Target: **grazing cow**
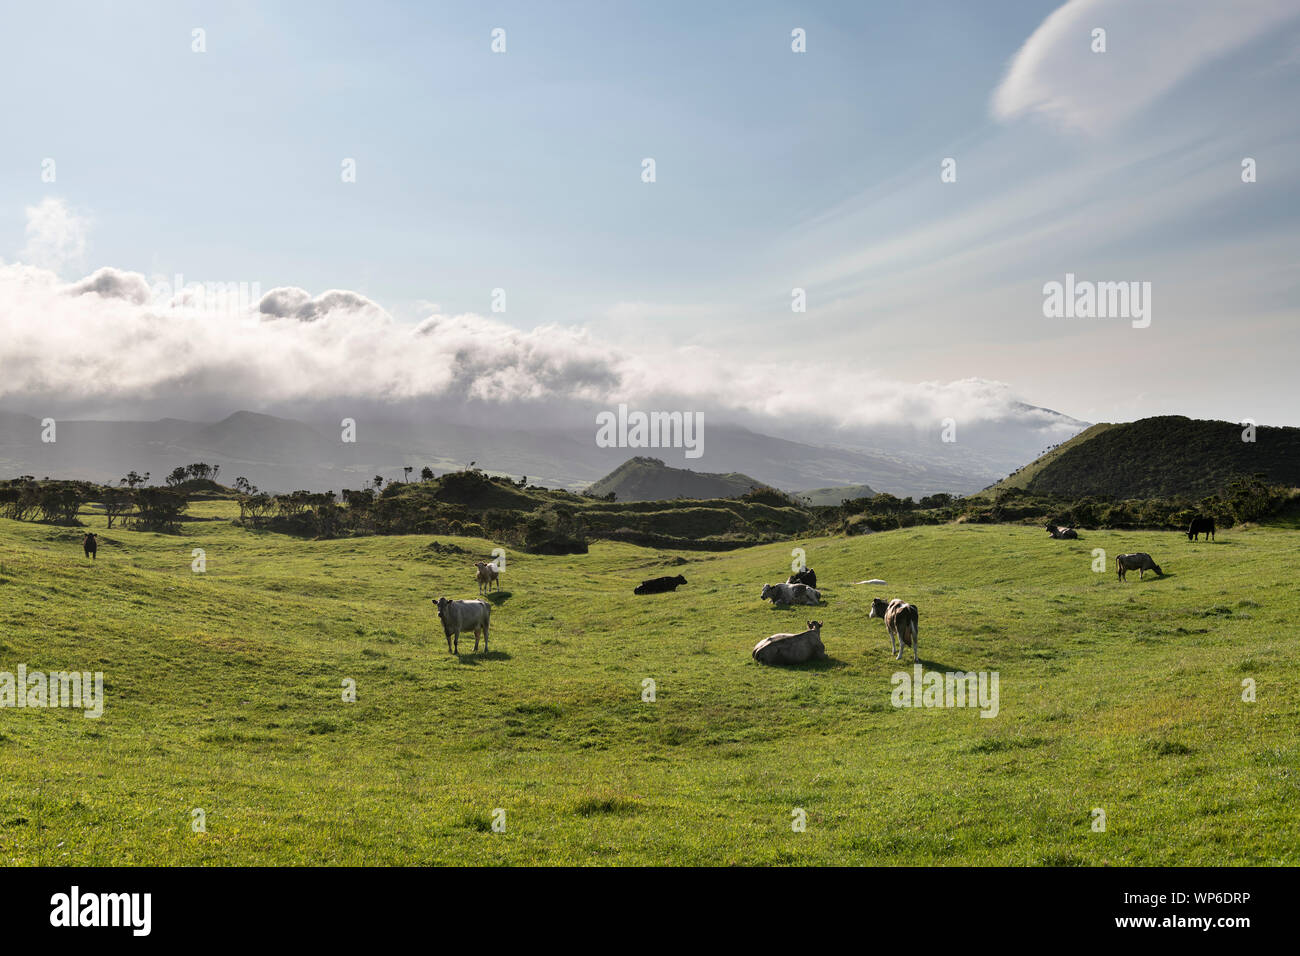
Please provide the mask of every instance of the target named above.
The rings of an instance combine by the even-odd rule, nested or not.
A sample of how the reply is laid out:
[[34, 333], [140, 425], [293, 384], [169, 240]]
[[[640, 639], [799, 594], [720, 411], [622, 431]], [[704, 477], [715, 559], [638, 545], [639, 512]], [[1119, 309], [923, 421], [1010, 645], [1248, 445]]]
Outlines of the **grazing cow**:
[[477, 653], [480, 631], [482, 635], [484, 653], [488, 652], [488, 637], [491, 606], [488, 602], [480, 600], [452, 600], [442, 597], [433, 602], [436, 606], [447, 640], [449, 652], [458, 653], [458, 639], [461, 631], [473, 632], [475, 639], [475, 651]]
[[1197, 516], [1192, 519], [1187, 534], [1189, 540], [1199, 540], [1199, 535], [1204, 533], [1208, 540], [1214, 540], [1215, 530], [1215, 523], [1212, 517]]
[[760, 600], [771, 600], [774, 605], [781, 604], [801, 604], [813, 606], [819, 605], [821, 601], [820, 591], [805, 584], [782, 583], [773, 585], [764, 585]]
[[1126, 580], [1126, 571], [1139, 570], [1140, 581], [1143, 579], [1145, 570], [1152, 570], [1158, 575], [1163, 576], [1162, 570], [1146, 552], [1116, 555], [1117, 578], [1120, 582]]
[[500, 569], [494, 563], [477, 562], [475, 566], [479, 593], [484, 594], [491, 590], [491, 584], [495, 582], [498, 590], [500, 590]]
[[887, 603], [882, 599], [876, 598], [872, 602], [868, 617], [883, 618], [891, 641], [891, 646], [895, 659], [900, 659], [904, 644], [913, 648], [914, 663], [918, 660], [919, 630], [919, 613], [916, 607], [896, 598]]
[[813, 588], [817, 588], [817, 579], [815, 571], [811, 568], [806, 567], [801, 570], [790, 575], [786, 583], [793, 584], [803, 584]]
[[639, 595], [672, 592], [679, 586], [688, 583], [683, 575], [676, 576], [664, 576], [644, 581], [634, 589], [634, 594]]
[[91, 533], [86, 533], [83, 539], [83, 548], [85, 556], [95, 561], [97, 551], [97, 538], [95, 534]]
[[759, 642], [752, 651], [752, 656], [756, 662], [772, 665], [788, 665], [801, 664], [814, 659], [823, 659], [827, 656], [820, 636], [821, 622], [815, 621], [807, 621], [807, 631], [797, 634], [775, 634]]
[[1054, 539], [1078, 539], [1078, 533], [1072, 528], [1049, 524], [1045, 526], [1047, 531]]

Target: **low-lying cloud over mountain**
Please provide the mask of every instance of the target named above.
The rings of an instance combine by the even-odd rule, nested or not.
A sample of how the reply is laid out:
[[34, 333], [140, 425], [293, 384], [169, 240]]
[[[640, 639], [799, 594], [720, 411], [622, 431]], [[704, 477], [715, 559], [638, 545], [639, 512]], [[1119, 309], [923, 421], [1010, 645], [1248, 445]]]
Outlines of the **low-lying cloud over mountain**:
[[713, 418], [807, 440], [848, 440], [882, 426], [928, 429], [951, 417], [960, 428], [982, 422], [1020, 423], [1062, 438], [1072, 427], [1021, 403], [1008, 384], [973, 378], [949, 382], [904, 383], [879, 375], [851, 356], [766, 349], [748, 360], [752, 343], [737, 342], [734, 353], [652, 342], [635, 351], [601, 340], [580, 326], [546, 325], [526, 330], [489, 316], [432, 314], [415, 323], [398, 321], [380, 305], [355, 292], [334, 289], [318, 295], [293, 287], [274, 288], [245, 303], [236, 290], [191, 285], [178, 290], [137, 273], [105, 267], [69, 284], [45, 268], [5, 263], [0, 268], [0, 405], [39, 416], [101, 418], [177, 415], [213, 421], [242, 406], [310, 418], [383, 411], [386, 418], [445, 415], [468, 421], [499, 421], [507, 408], [511, 426], [591, 423], [593, 411], [623, 403], [649, 409], [702, 411]]

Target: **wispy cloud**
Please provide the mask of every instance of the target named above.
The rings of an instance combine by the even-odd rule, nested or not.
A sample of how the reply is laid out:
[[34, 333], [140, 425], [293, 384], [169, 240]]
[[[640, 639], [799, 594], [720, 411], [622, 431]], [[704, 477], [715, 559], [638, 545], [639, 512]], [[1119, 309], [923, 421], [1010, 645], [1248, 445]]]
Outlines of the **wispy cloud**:
[[[1280, 23], [1300, 15], [1300, 9], [1290, 0], [1145, 0], [1071, 0], [1048, 16], [1016, 53], [990, 104], [993, 117], [1005, 121], [1036, 113], [1063, 127], [1097, 134], [1118, 127], [1202, 67], [1261, 36]], [[1094, 52], [1092, 33], [1097, 29], [1105, 30], [1106, 52]]]
[[47, 197], [36, 205], [26, 207], [26, 242], [19, 255], [20, 260], [28, 264], [57, 271], [67, 266], [77, 267], [83, 263], [86, 251], [89, 220], [73, 211], [64, 199]]

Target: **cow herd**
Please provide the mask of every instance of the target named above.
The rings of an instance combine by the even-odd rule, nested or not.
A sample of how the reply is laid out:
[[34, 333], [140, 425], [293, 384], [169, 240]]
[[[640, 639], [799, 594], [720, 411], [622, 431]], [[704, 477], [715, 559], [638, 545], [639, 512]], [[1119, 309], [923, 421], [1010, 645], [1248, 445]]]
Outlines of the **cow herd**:
[[[822, 621], [809, 620], [803, 632], [773, 634], [759, 642], [752, 650], [753, 659], [763, 664], [790, 665], [826, 658], [821, 635]], [[492, 605], [484, 600], [453, 600], [442, 597], [433, 600], [451, 653], [458, 653], [460, 633], [473, 634], [477, 653], [480, 637], [486, 654]], [[898, 598], [887, 601], [874, 597], [867, 617], [884, 621], [894, 659], [901, 659], [904, 649], [910, 647], [914, 662], [919, 662], [919, 613], [917, 607]], [[773, 606], [820, 606], [823, 602], [814, 569], [805, 567], [792, 573], [785, 583], [763, 584], [759, 600], [772, 602]], [[1162, 568], [1145, 551], [1116, 555], [1115, 562], [1118, 581], [1125, 581], [1127, 571], [1138, 571], [1140, 581], [1148, 570], [1163, 577]], [[688, 581], [682, 574], [644, 579], [632, 592], [638, 596], [673, 592]], [[474, 565], [480, 596], [490, 593], [493, 585], [500, 591], [500, 567], [495, 563], [478, 562]], [[1187, 532], [1188, 540], [1199, 540], [1200, 534], [1213, 541], [1215, 526], [1212, 518], [1198, 517], [1193, 519]], [[1049, 523], [1045, 529], [1055, 539], [1078, 540], [1076, 529]], [[94, 535], [87, 535], [85, 543], [87, 556], [93, 557], [95, 549]], [[885, 584], [880, 579], [873, 579], [863, 584]]]

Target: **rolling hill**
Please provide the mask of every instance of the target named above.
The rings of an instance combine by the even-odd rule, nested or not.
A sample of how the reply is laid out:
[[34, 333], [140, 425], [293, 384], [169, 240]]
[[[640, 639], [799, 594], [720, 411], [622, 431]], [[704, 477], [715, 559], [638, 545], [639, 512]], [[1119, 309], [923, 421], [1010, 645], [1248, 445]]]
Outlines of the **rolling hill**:
[[621, 465], [608, 475], [592, 484], [587, 490], [593, 495], [602, 496], [614, 493], [616, 501], [662, 501], [676, 498], [711, 499], [739, 497], [764, 485], [759, 481], [739, 473], [719, 474], [700, 472], [668, 466], [662, 460], [648, 457], [634, 457]]
[[847, 500], [874, 496], [878, 493], [866, 484], [856, 484], [843, 486], [814, 489], [793, 493], [797, 499], [809, 505], [816, 506], [836, 506]]
[[1121, 424], [1096, 424], [981, 493], [987, 497], [1009, 488], [1018, 488], [1036, 494], [1078, 498], [1086, 496], [1124, 498], [1199, 497], [1219, 491], [1236, 476], [1263, 474], [1270, 483], [1300, 487], [1300, 428], [1258, 426], [1254, 442], [1244, 441], [1242, 424], [1173, 416], [1159, 416]]

